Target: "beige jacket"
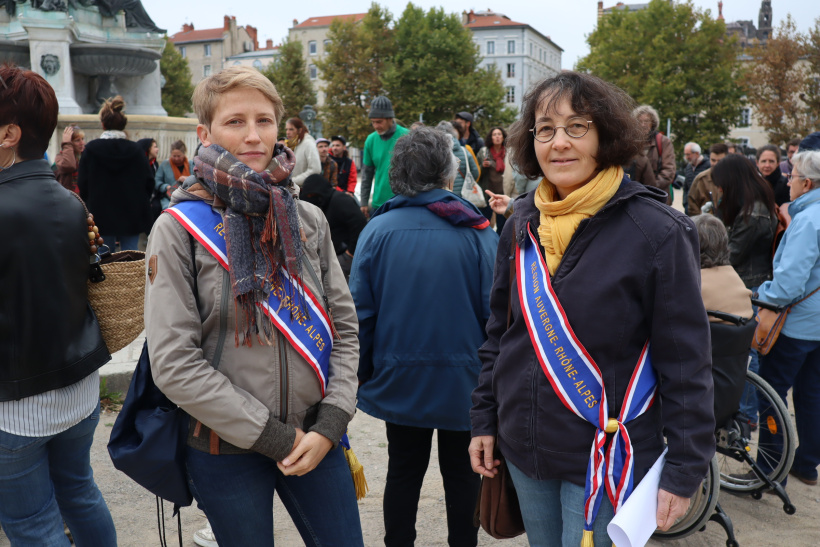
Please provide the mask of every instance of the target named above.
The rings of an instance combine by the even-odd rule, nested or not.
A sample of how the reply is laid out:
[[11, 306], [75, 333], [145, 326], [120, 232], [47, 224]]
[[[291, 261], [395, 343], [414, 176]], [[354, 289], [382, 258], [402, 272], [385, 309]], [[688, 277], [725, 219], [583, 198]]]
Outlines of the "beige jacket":
[[[725, 265], [705, 269], [701, 269], [701, 292], [704, 305], [707, 310], [720, 311], [750, 319], [753, 315], [751, 300], [752, 292], [745, 287], [744, 283], [731, 265]], [[726, 322], [710, 316], [709, 321], [714, 322]]]
[[315, 140], [313, 136], [308, 133], [306, 133], [302, 140], [293, 150], [295, 157], [295, 163], [292, 174], [292, 179], [294, 183], [301, 187], [306, 179], [313, 174], [322, 174], [322, 167]]
[[[252, 347], [235, 345], [236, 310], [228, 273], [200, 243], [195, 245], [198, 290], [200, 303], [198, 314], [194, 299], [189, 235], [181, 224], [170, 215], [161, 215], [152, 229], [146, 254], [148, 259], [145, 298], [145, 324], [153, 376], [158, 387], [174, 402], [223, 439], [219, 452], [228, 453], [251, 449], [280, 461], [291, 451], [295, 437], [295, 427], [320, 433], [338, 443], [355, 411], [359, 352], [357, 315], [344, 276], [336, 258], [327, 222], [321, 210], [301, 200], [298, 205], [306, 240], [304, 247], [307, 256], [322, 284], [331, 308], [334, 325], [341, 339], [334, 340], [330, 359], [329, 384], [323, 400], [317, 375], [309, 365], [261, 314], [257, 317], [261, 329], [263, 319], [276, 342], [271, 347], [254, 340]], [[172, 195], [172, 205], [181, 201], [210, 197], [197, 183], [188, 191], [179, 189]], [[321, 303], [322, 293], [306, 270], [302, 279]], [[207, 451], [208, 436], [193, 438], [193, 430], [188, 445]]]

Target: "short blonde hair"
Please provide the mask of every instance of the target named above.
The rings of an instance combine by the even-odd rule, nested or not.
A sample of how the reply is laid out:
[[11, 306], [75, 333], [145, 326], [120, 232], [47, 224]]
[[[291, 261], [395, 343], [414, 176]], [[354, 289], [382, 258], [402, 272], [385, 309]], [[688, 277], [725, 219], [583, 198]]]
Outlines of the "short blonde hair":
[[284, 104], [272, 82], [255, 69], [249, 67], [235, 66], [230, 67], [203, 80], [197, 85], [192, 96], [193, 108], [200, 123], [210, 128], [213, 114], [219, 99], [223, 94], [238, 88], [249, 88], [258, 90], [273, 104], [277, 122], [279, 121], [284, 113]]

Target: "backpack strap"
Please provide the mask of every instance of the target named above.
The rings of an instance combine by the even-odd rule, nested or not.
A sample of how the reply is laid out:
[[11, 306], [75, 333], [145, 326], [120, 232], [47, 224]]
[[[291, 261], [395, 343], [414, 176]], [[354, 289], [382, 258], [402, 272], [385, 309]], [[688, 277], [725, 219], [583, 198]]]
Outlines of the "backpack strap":
[[515, 226], [515, 220], [511, 218], [512, 226], [511, 244], [510, 265], [510, 274], [508, 288], [508, 297], [507, 320], [507, 329], [508, 331], [511, 324], [511, 307], [512, 295], [511, 290], [513, 281], [515, 278], [516, 261], [515, 256], [516, 249]]
[[662, 134], [656, 130], [655, 135], [656, 144], [658, 152], [658, 161], [657, 172], [659, 173], [662, 168], [662, 155], [663, 151], [662, 140]]

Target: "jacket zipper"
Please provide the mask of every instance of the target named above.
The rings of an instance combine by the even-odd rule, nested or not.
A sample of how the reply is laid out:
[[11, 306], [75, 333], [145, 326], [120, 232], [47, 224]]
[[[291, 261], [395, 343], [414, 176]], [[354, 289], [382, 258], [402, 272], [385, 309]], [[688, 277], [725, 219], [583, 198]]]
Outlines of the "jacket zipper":
[[222, 355], [227, 332], [227, 320], [229, 297], [231, 295], [230, 278], [227, 270], [223, 270], [222, 294], [220, 306], [219, 333], [216, 348], [214, 354], [212, 365], [214, 369], [218, 370]]
[[280, 364], [279, 368], [280, 376], [280, 421], [286, 424], [288, 412], [288, 378], [286, 346], [286, 340], [280, 331], [277, 330], [277, 338], [279, 349], [279, 358]]

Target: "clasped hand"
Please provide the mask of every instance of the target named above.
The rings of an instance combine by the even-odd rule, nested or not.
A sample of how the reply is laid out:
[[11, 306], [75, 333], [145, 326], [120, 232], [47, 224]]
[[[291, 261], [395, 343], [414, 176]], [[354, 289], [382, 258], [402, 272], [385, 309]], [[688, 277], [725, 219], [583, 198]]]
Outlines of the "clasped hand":
[[293, 448], [290, 454], [284, 458], [281, 462], [277, 462], [277, 466], [284, 475], [289, 476], [302, 476], [311, 471], [318, 465], [327, 454], [333, 446], [331, 441], [319, 433], [311, 432], [306, 433], [299, 428], [296, 428], [296, 436]]

